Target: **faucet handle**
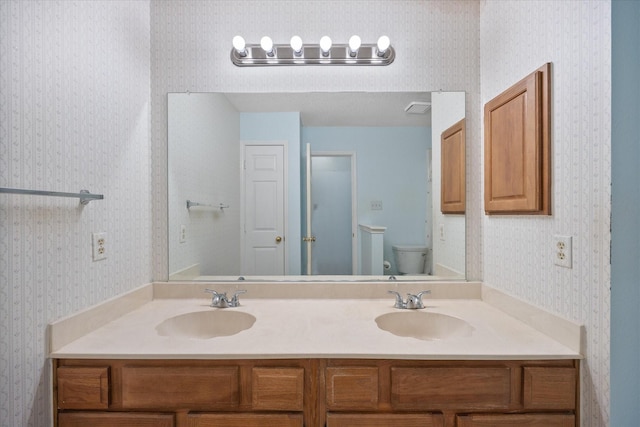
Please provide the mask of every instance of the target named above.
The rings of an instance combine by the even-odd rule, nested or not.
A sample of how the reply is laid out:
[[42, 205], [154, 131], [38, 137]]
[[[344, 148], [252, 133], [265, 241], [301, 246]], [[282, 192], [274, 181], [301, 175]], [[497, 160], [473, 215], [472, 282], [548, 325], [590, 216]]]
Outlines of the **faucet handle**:
[[410, 293], [406, 294], [408, 295], [407, 299], [406, 308], [413, 309], [423, 309], [424, 305], [422, 299], [422, 295], [430, 293], [432, 291], [422, 291], [415, 295], [414, 295]]
[[422, 299], [422, 295], [425, 294], [431, 294], [431, 290], [427, 290], [419, 292], [416, 296], [421, 300]]
[[232, 307], [236, 307], [240, 305], [240, 303], [238, 297], [241, 294], [243, 294], [247, 292], [246, 290], [237, 290], [233, 295], [229, 303]]
[[213, 307], [220, 307], [221, 305], [221, 301], [226, 300], [226, 293], [220, 293], [214, 290], [210, 289], [205, 289], [205, 292], [213, 294], [212, 295], [212, 300], [210, 306]]
[[405, 308], [405, 305], [402, 297], [400, 293], [396, 291], [390, 290], [388, 290], [388, 293], [393, 294], [395, 295], [396, 299], [394, 306], [394, 308]]

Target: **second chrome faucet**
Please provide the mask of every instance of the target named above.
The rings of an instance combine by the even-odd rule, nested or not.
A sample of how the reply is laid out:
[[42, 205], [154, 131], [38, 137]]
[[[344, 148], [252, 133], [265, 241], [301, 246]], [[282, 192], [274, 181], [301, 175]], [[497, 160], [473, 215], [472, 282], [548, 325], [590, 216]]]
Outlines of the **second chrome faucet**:
[[227, 296], [226, 292], [220, 293], [214, 290], [210, 289], [205, 289], [205, 292], [212, 293], [212, 300], [210, 306], [213, 307], [219, 308], [236, 307], [240, 306], [239, 295], [247, 292], [246, 290], [242, 290], [236, 291], [230, 299]]
[[396, 291], [390, 290], [387, 292], [396, 296], [396, 300], [394, 306], [395, 308], [406, 309], [421, 309], [425, 308], [422, 299], [422, 295], [431, 293], [431, 290], [422, 291], [415, 295], [410, 293], [407, 294], [407, 299], [408, 300], [404, 301], [400, 293]]

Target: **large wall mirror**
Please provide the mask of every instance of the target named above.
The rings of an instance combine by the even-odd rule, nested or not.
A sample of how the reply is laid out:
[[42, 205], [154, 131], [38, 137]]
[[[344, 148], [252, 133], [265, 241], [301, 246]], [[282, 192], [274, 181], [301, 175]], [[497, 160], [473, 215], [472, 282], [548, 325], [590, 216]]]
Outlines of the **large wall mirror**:
[[398, 280], [465, 279], [465, 213], [443, 214], [440, 205], [441, 176], [446, 176], [447, 166], [441, 164], [441, 137], [444, 131], [465, 118], [465, 92], [318, 92], [306, 93], [168, 93], [168, 216], [169, 280], [385, 280], [392, 276]]

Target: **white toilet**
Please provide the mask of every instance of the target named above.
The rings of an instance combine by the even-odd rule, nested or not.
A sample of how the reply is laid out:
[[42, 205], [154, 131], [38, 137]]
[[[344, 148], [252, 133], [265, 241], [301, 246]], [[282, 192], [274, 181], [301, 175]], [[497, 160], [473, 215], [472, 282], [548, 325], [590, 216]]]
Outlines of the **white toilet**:
[[425, 274], [425, 265], [430, 265], [426, 262], [431, 250], [425, 246], [399, 245], [393, 245], [392, 248], [397, 269], [400, 274]]

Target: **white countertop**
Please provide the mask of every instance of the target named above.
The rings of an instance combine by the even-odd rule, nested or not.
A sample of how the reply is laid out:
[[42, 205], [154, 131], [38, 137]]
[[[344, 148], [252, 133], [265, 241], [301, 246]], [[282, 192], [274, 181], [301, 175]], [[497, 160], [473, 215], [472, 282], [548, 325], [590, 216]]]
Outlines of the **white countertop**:
[[[426, 308], [422, 311], [446, 314], [466, 321], [474, 328], [470, 336], [428, 341], [394, 335], [378, 328], [374, 319], [379, 315], [403, 310], [393, 309], [393, 298], [378, 299], [283, 299], [241, 298], [242, 306], [235, 308], [218, 309], [209, 307], [210, 298], [180, 298], [152, 299], [81, 336], [58, 345], [52, 344], [51, 358], [160, 358], [164, 359], [303, 358], [379, 358], [472, 360], [493, 359], [575, 359], [581, 357], [579, 352], [555, 340], [480, 299], [430, 299], [425, 298]], [[252, 327], [231, 336], [206, 339], [160, 336], [155, 327], [168, 318], [185, 313], [211, 310], [241, 311], [252, 314], [257, 319]]]

